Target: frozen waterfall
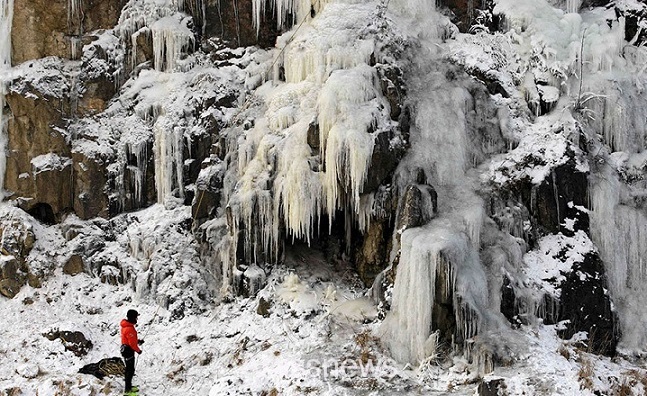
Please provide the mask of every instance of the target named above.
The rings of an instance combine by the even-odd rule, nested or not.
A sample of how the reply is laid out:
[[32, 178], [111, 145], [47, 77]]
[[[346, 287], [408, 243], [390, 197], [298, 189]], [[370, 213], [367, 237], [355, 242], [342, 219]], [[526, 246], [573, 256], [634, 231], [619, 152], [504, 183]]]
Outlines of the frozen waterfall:
[[[479, 260], [480, 236], [485, 216], [483, 202], [474, 192], [476, 183], [466, 172], [470, 166], [470, 133], [465, 116], [471, 96], [464, 88], [444, 81], [442, 65], [425, 69], [415, 85], [415, 121], [411, 131], [411, 149], [400, 165], [396, 175], [400, 192], [410, 183], [415, 183], [415, 169], [421, 169], [438, 193], [439, 216], [424, 226], [404, 231], [401, 238], [401, 252], [393, 292], [392, 307], [382, 328], [387, 344], [394, 356], [401, 361], [419, 364], [436, 352], [438, 336], [432, 324], [432, 314], [437, 298], [446, 299], [451, 306], [459, 336], [454, 340], [459, 349], [488, 326], [486, 310], [489, 306], [487, 275]], [[436, 286], [441, 279], [446, 285], [437, 291]], [[434, 64], [434, 60], [426, 60], [430, 64]], [[472, 359], [481, 357], [467, 356]]]
[[157, 119], [153, 127], [154, 135], [155, 178], [155, 183], [157, 191], [157, 199], [159, 203], [164, 203], [165, 199], [170, 196], [175, 188], [179, 189], [179, 194], [182, 198], [184, 194], [183, 173], [183, 159], [184, 139], [183, 135], [184, 129], [182, 126], [174, 124], [174, 120], [170, 119], [162, 114]]
[[5, 101], [5, 96], [7, 92], [7, 84], [6, 80], [8, 71], [11, 67], [11, 31], [13, 15], [13, 10], [14, 4], [13, 0], [0, 0], [0, 196], [0, 200], [4, 198], [4, 181], [6, 169], [6, 152], [8, 140], [6, 129], [6, 121], [4, 113]]

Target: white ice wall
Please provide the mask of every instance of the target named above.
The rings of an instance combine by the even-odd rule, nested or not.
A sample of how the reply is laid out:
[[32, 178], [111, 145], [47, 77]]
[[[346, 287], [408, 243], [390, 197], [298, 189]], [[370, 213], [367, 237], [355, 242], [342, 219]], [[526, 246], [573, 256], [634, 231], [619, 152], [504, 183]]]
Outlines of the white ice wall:
[[4, 198], [4, 181], [6, 169], [6, 153], [8, 141], [4, 111], [5, 103], [5, 96], [7, 92], [7, 74], [11, 66], [11, 32], [14, 4], [13, 0], [0, 0], [0, 196], [0, 200]]

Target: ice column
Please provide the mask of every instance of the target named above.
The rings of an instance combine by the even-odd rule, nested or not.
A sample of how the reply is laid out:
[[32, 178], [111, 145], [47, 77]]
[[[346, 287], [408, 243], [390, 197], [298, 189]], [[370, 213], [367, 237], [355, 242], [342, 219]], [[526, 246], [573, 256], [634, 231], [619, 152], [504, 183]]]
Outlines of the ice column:
[[8, 140], [6, 129], [6, 121], [4, 117], [5, 97], [7, 89], [5, 80], [8, 72], [11, 67], [11, 33], [13, 14], [13, 0], [0, 0], [0, 199], [4, 199], [4, 180], [6, 168], [6, 152]]
[[182, 50], [192, 44], [194, 39], [192, 31], [187, 26], [188, 19], [179, 20], [174, 16], [168, 16], [157, 21], [151, 26], [151, 30], [153, 38], [154, 64], [157, 71], [173, 71], [177, 62], [180, 58]]
[[600, 250], [601, 256], [605, 263], [605, 268], [612, 299], [619, 315], [622, 338], [619, 347], [630, 350], [644, 350], [647, 343], [647, 335], [644, 330], [647, 326], [647, 306], [642, 302], [647, 294], [647, 216], [643, 210], [622, 203], [621, 198], [625, 189], [611, 170], [607, 169], [592, 182], [591, 189], [592, 210], [591, 215], [591, 230], [592, 238]]
[[581, 5], [581, 0], [566, 0], [566, 11], [569, 13], [578, 13]]
[[166, 117], [161, 115], [156, 122], [154, 128], [155, 179], [158, 203], [163, 203], [166, 197], [170, 195], [175, 187], [179, 188], [181, 197], [184, 193], [183, 188], [183, 128], [180, 126], [176, 126]]
[[[486, 279], [470, 240], [465, 233], [458, 233], [445, 223], [437, 225], [407, 229], [402, 235], [401, 256], [394, 285], [391, 311], [384, 322], [383, 327], [386, 342], [396, 360], [417, 365], [436, 352], [437, 335], [432, 327], [432, 314], [437, 293], [436, 289], [437, 279], [443, 272], [441, 279], [445, 280], [444, 292], [451, 294], [455, 319], [461, 336], [464, 341], [474, 337], [482, 325], [479, 309], [479, 302], [483, 303], [487, 302], [487, 288]], [[446, 293], [443, 298], [450, 297]]]
[[76, 17], [80, 14], [81, 8], [81, 1], [79, 0], [68, 0], [68, 20], [72, 20], [72, 18]]

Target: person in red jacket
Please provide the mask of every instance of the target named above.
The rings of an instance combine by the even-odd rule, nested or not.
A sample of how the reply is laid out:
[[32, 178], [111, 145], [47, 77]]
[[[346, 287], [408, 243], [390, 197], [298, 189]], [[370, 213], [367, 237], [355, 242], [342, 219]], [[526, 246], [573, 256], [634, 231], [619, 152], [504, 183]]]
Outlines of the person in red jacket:
[[121, 328], [121, 353], [125, 363], [125, 392], [137, 391], [137, 388], [132, 386], [132, 381], [135, 371], [135, 352], [141, 355], [142, 351], [139, 346], [139, 345], [143, 344], [143, 340], [138, 340], [137, 332], [134, 326], [137, 324], [138, 312], [132, 309], [127, 311], [127, 318], [122, 320], [120, 324]]

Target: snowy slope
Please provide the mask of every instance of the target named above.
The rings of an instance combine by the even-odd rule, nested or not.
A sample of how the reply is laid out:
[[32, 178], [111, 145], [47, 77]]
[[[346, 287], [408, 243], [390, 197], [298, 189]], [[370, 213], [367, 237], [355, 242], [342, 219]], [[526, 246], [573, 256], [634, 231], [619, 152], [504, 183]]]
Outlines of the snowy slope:
[[[26, 260], [43, 281], [40, 287], [24, 286], [13, 299], [1, 299], [0, 395], [116, 395], [122, 392], [121, 378], [98, 379], [77, 372], [80, 366], [119, 354], [118, 324], [130, 307], [140, 311], [139, 333], [146, 341], [138, 360], [136, 381], [145, 395], [474, 394], [491, 382], [510, 395], [647, 394], [645, 363], [647, 272], [642, 260], [647, 251], [647, 219], [644, 215], [647, 101], [644, 91], [647, 51], [624, 40], [624, 20], [606, 8], [580, 9], [580, 1], [498, 0], [493, 11], [506, 16], [503, 31], [462, 34], [427, 1], [316, 3], [278, 2], [274, 5], [281, 27], [291, 16], [300, 23], [280, 37], [274, 50], [253, 48], [186, 53], [196, 41], [182, 1], [129, 1], [117, 26], [82, 51], [87, 62], [100, 47], [109, 60], [90, 64], [88, 73], [114, 73], [115, 81], [136, 62], [138, 34], [153, 34], [154, 67], [140, 66], [120, 88], [116, 99], [100, 114], [71, 121], [64, 133], [75, 153], [106, 160], [114, 186], [110, 200], [130, 213], [84, 221], [70, 214], [59, 225], [45, 226], [8, 202], [0, 208], [3, 247], [22, 243], [30, 232], [36, 241]], [[353, 263], [330, 260], [318, 234], [342, 212], [356, 231], [367, 232], [378, 211], [376, 193], [364, 191], [376, 136], [393, 131], [393, 146], [408, 140], [410, 147], [393, 175], [393, 187], [400, 195], [422, 173], [438, 194], [438, 214], [425, 226], [396, 231], [397, 276], [380, 304], [355, 274]], [[593, 354], [588, 344], [592, 336], [580, 332], [567, 341], [557, 336], [567, 323], [544, 324], [545, 295], [559, 299], [566, 273], [589, 254], [599, 254], [605, 263], [607, 290], [619, 319], [621, 356], [611, 358]], [[511, 215], [510, 224], [494, 223], [490, 193], [525, 184], [537, 187], [555, 178], [555, 169], [567, 165], [590, 178], [590, 208], [575, 208], [591, 217], [590, 232], [575, 227], [579, 219], [564, 218], [559, 232], [543, 235], [531, 229], [530, 222]], [[79, 64], [48, 57], [11, 68], [7, 64], [9, 43], [0, 42], [0, 107], [4, 107], [5, 79], [22, 81], [11, 90], [27, 95], [29, 85], [54, 98], [72, 94], [71, 78]], [[410, 136], [402, 137], [381, 86], [375, 65], [395, 63], [407, 73], [407, 104], [413, 113]], [[460, 340], [442, 341], [431, 317], [440, 272], [451, 295]], [[222, 135], [224, 159], [211, 151], [194, 186], [184, 182], [185, 152], [215, 129]], [[199, 225], [184, 199], [217, 177], [222, 183], [222, 204], [207, 221]], [[529, 319], [511, 325], [501, 311], [502, 274], [514, 278]], [[254, 297], [233, 296], [232, 284], [239, 271], [236, 253], [245, 249], [248, 276], [268, 270], [266, 282]], [[51, 341], [43, 335], [53, 331], [80, 331], [94, 344], [87, 355], [76, 356], [58, 339]], [[67, 167], [67, 159], [52, 153], [32, 158], [34, 173]], [[61, 271], [73, 255], [82, 256], [86, 271], [73, 276]], [[155, 205], [144, 194], [148, 166], [154, 167]], [[499, 91], [476, 103], [484, 84], [469, 76], [497, 83]], [[309, 126], [318, 125], [318, 151], [307, 144]], [[6, 29], [7, 0], [0, 2], [0, 32]], [[643, 3], [629, 0], [616, 2], [625, 9], [644, 7]], [[254, 1], [255, 27], [265, 3]], [[134, 47], [128, 55], [122, 46], [128, 39]]]

